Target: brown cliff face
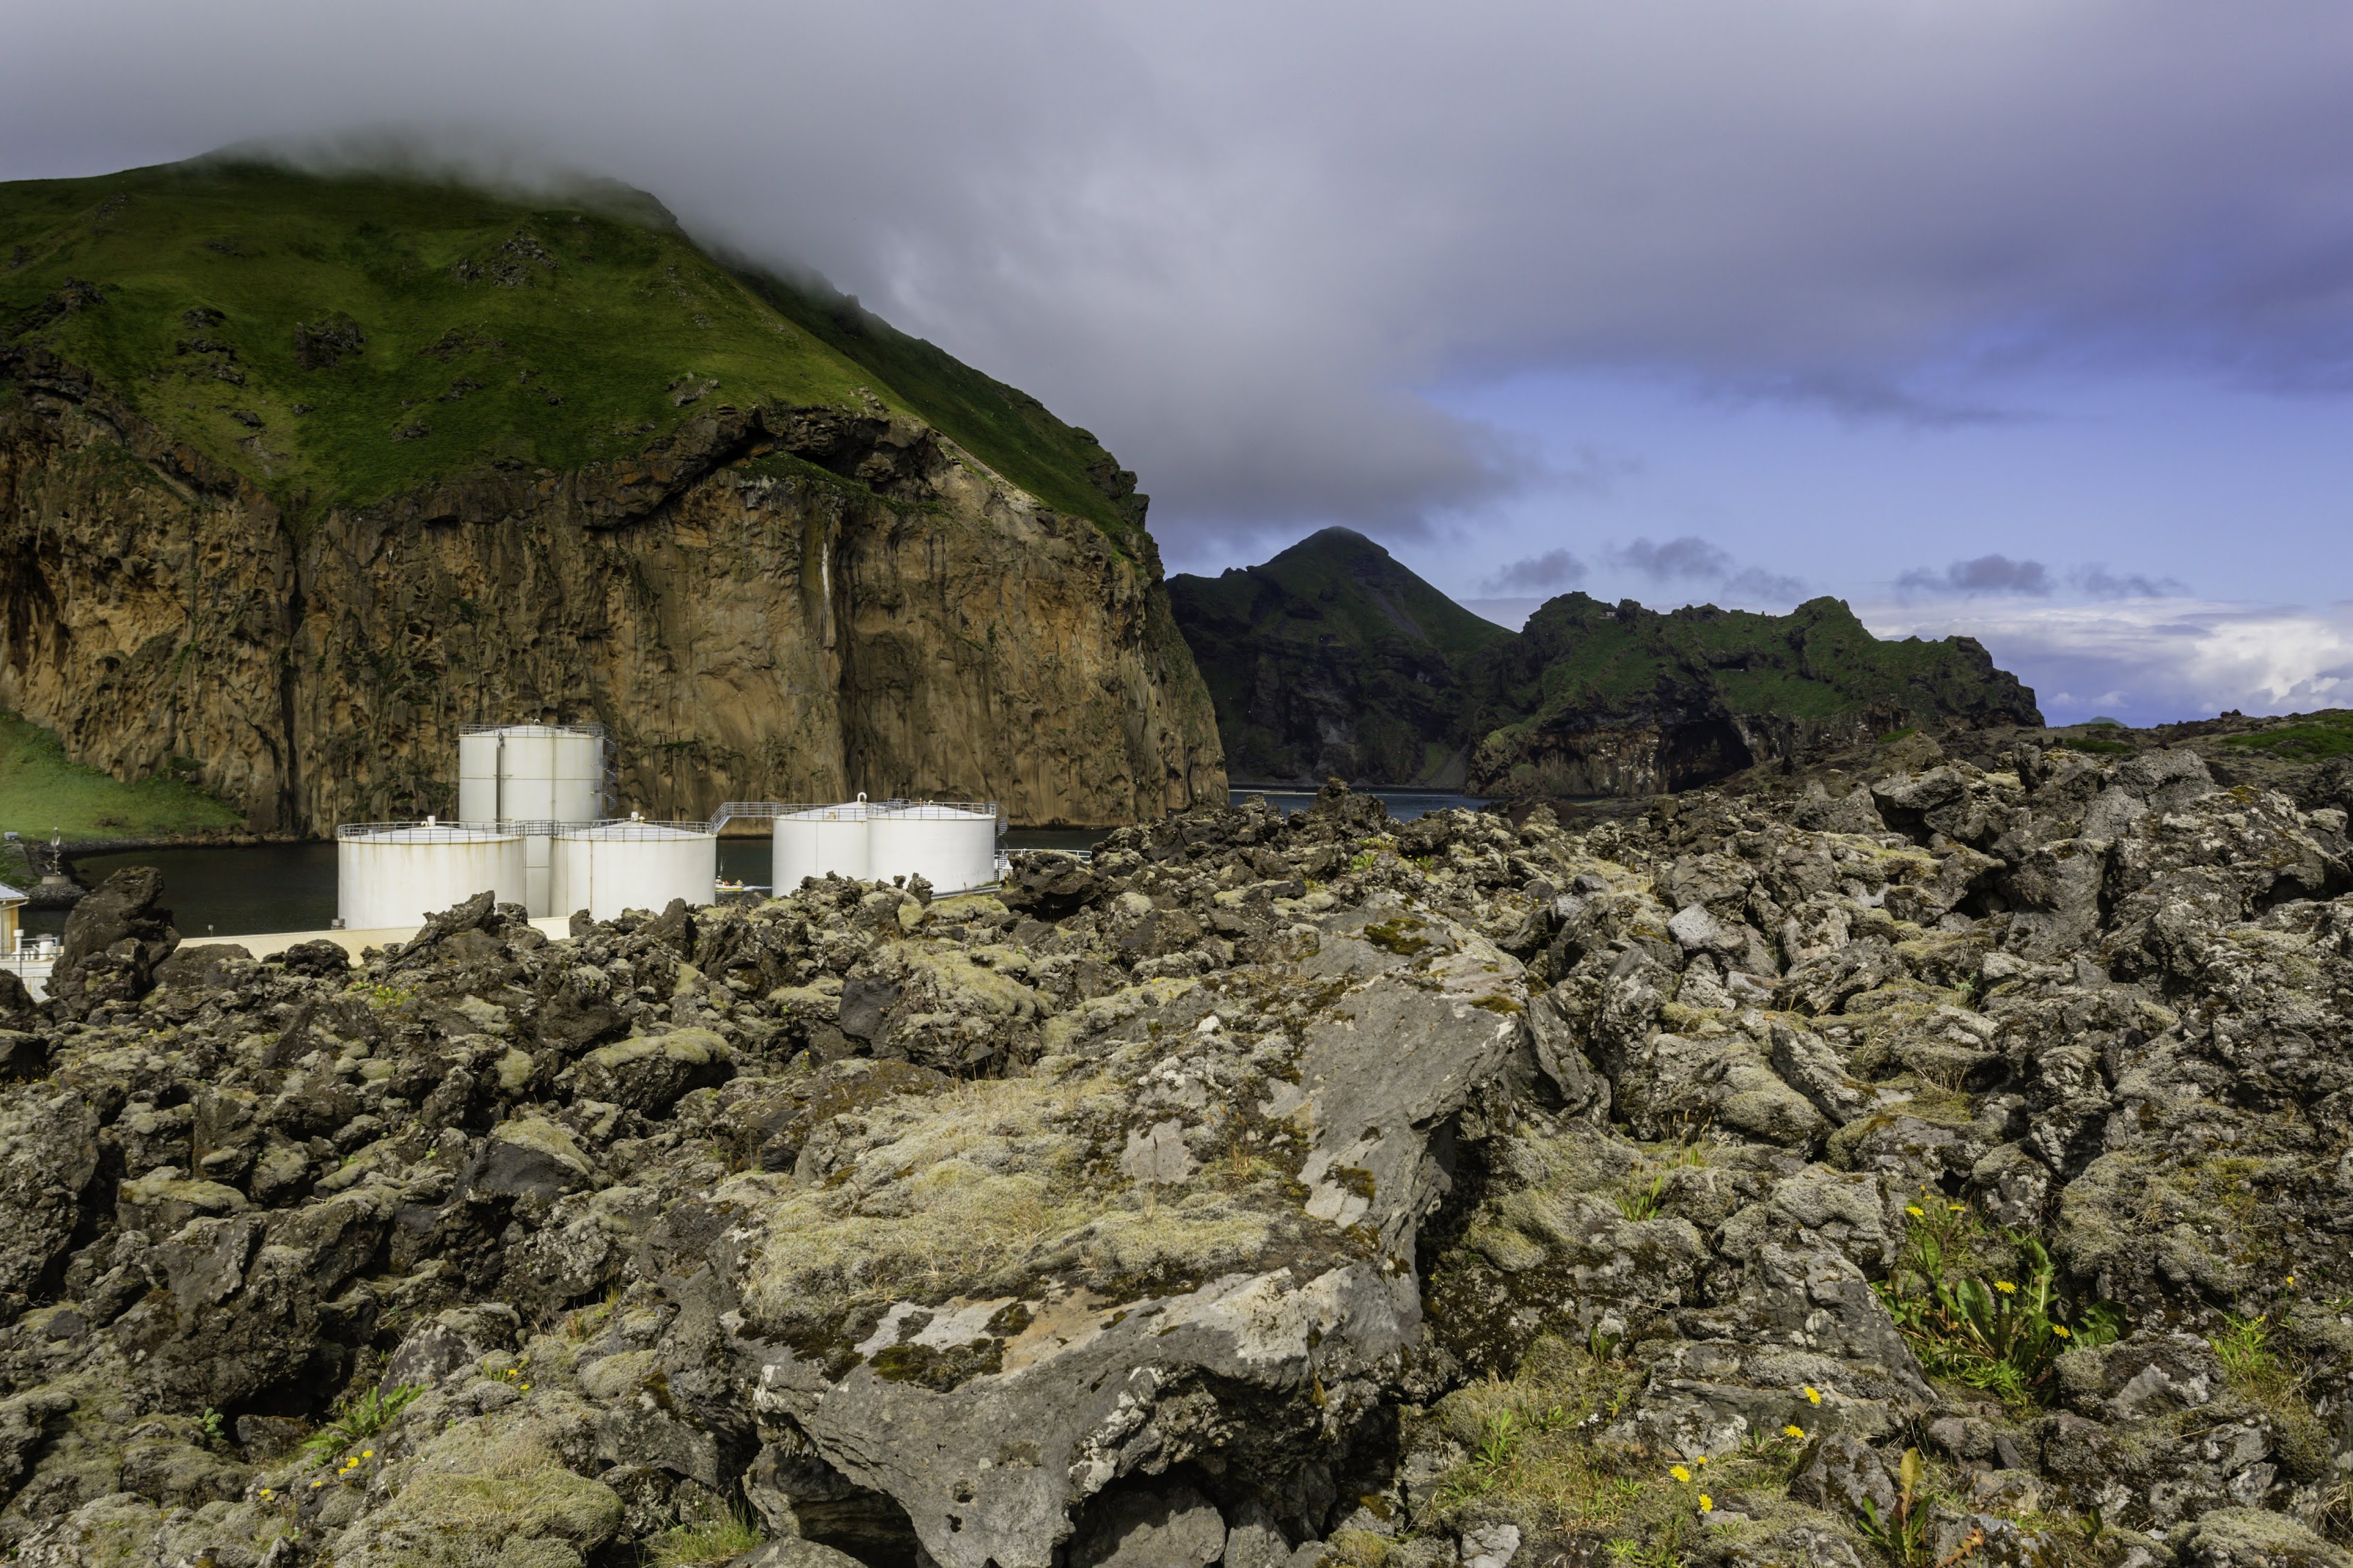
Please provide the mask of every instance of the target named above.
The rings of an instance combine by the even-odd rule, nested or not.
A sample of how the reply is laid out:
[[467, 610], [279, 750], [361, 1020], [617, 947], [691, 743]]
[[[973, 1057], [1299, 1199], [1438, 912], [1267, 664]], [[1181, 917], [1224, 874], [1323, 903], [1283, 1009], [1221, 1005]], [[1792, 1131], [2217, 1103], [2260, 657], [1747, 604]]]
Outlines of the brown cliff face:
[[19, 396], [0, 409], [0, 704], [58, 731], [73, 758], [134, 780], [182, 758], [258, 830], [292, 833], [452, 809], [458, 726], [477, 721], [603, 721], [617, 741], [623, 804], [653, 816], [706, 816], [724, 799], [837, 799], [849, 793], [997, 798], [1016, 823], [1110, 824], [1223, 797], [1224, 767], [1209, 699], [1170, 616], [1156, 555], [1123, 555], [1093, 524], [1049, 510], [908, 416], [834, 408], [720, 407], [628, 460], [569, 474], [486, 473], [354, 510], [310, 510], [173, 442], [69, 364], [36, 348], [11, 365]]

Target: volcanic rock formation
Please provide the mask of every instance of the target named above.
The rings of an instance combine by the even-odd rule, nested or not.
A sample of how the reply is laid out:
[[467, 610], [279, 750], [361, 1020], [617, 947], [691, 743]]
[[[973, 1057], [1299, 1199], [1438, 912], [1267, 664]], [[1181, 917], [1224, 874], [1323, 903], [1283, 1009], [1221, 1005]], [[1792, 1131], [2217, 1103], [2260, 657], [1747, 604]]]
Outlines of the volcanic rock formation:
[[1091, 865], [1038, 854], [993, 898], [827, 880], [769, 901], [588, 923], [553, 942], [484, 896], [349, 970], [336, 952], [162, 947], [152, 887], [111, 882], [74, 915], [57, 1001], [11, 1021], [0, 1136], [0, 1536], [22, 1563], [557, 1565], [748, 1553], [753, 1564], [1276, 1564], [1823, 1563], [2343, 1564], [2348, 1520], [2337, 1454], [2353, 1375], [2345, 1184], [2353, 926], [2345, 812], [2250, 786], [2219, 789], [2188, 752], [2109, 760], [2021, 742], [1994, 770], [1938, 758], [1915, 737], [1909, 765], [1843, 791], [1695, 795], [1586, 833], [1461, 812], [1394, 824], [1373, 799], [1328, 790], [1309, 812], [1208, 808], [1112, 836]]

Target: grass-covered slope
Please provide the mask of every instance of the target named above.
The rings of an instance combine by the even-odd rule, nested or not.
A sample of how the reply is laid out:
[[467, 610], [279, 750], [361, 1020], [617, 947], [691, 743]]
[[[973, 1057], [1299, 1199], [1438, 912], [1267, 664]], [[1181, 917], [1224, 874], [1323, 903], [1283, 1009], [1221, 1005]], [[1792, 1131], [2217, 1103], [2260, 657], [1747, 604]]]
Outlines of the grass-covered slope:
[[5, 710], [0, 710], [0, 828], [33, 839], [59, 831], [69, 840], [183, 834], [239, 826], [243, 814], [185, 780], [177, 770], [166, 770], [136, 784], [123, 784], [101, 771], [70, 763], [57, 735]]
[[926, 421], [1001, 475], [1056, 509], [1092, 520], [1125, 549], [1140, 543], [1141, 504], [1104, 449], [1029, 397], [881, 323], [831, 290], [743, 273], [700, 249], [650, 198], [616, 187], [541, 204], [396, 175], [318, 175], [263, 163], [208, 159], [92, 178], [0, 184], [0, 349], [42, 345], [93, 372], [141, 415], [281, 496], [315, 505], [365, 504], [425, 482], [491, 466], [569, 469], [626, 455], [712, 404], [857, 405], [861, 388]]
[[1250, 780], [1319, 779], [1329, 774], [1391, 783], [1455, 782], [1479, 702], [1469, 675], [1479, 654], [1512, 634], [1457, 605], [1360, 534], [1335, 527], [1324, 530], [1257, 566], [1208, 577], [1180, 574], [1168, 580], [1172, 606], [1213, 698], [1230, 775]]

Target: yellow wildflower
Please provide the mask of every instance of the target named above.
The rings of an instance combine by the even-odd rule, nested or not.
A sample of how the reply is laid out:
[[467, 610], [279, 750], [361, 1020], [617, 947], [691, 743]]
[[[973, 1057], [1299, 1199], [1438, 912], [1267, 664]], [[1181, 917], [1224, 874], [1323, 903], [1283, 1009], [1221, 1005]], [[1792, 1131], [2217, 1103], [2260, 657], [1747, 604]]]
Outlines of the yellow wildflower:
[[1708, 1456], [1703, 1455], [1697, 1458], [1694, 1462], [1698, 1465], [1704, 1467], [1709, 1462]]
[[1961, 1212], [1967, 1205], [1957, 1203], [1953, 1203], [1947, 1205], [1948, 1212], [1957, 1213]]
[[2287, 1287], [2292, 1288], [2295, 1285], [2295, 1277], [2292, 1274], [2285, 1276], [2284, 1282]]
[[2070, 1331], [2064, 1325], [2053, 1324], [2052, 1330], [2052, 1333], [2057, 1337], [2065, 1338], [2070, 1337]]
[[1669, 1474], [1676, 1481], [1680, 1483], [1688, 1483], [1692, 1478], [1690, 1472], [1684, 1466], [1677, 1465], [1671, 1468]]
[[1713, 1508], [1712, 1499], [1708, 1494], [1701, 1493], [1697, 1500], [1699, 1510], [1704, 1513], [1712, 1511]]
[[1795, 1424], [1788, 1424], [1783, 1429], [1784, 1435], [1794, 1439], [1803, 1439], [1806, 1435], [1804, 1430], [1801, 1426]]
[[1925, 1217], [1925, 1210], [1918, 1205], [1906, 1205], [1906, 1213], [1915, 1217]]
[[1819, 1391], [1809, 1384], [1803, 1388], [1802, 1392], [1811, 1405], [1820, 1405], [1822, 1401], [1822, 1395]]
[[522, 1391], [528, 1393], [531, 1389], [532, 1385], [528, 1384], [524, 1384], [521, 1385]]
[[2013, 1282], [2004, 1280], [1996, 1282], [1995, 1289], [2005, 1295], [2014, 1294], [2017, 1288]]
[[361, 1456], [362, 1459], [373, 1458], [375, 1453], [372, 1450], [364, 1450]]

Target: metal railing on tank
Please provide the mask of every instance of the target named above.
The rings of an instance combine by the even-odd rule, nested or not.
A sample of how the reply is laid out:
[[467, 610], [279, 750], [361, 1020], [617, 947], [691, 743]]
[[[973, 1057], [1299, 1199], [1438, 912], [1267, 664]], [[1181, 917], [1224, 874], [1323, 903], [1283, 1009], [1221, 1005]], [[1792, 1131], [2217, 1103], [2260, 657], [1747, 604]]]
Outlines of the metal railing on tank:
[[336, 830], [338, 839], [396, 839], [410, 843], [457, 843], [552, 834], [566, 825], [544, 822], [460, 822], [429, 816], [418, 820], [341, 824]]
[[723, 803], [708, 825], [715, 830], [733, 819], [772, 819], [781, 817], [822, 821], [848, 821], [889, 816], [902, 819], [958, 821], [985, 816], [994, 818], [999, 837], [1006, 832], [1007, 819], [1001, 804], [995, 801], [950, 801], [894, 798], [876, 801], [860, 795], [853, 800], [795, 803], [733, 801]]
[[699, 820], [655, 820], [635, 816], [586, 823], [541, 825], [533, 831], [545, 831], [555, 837], [607, 840], [651, 840], [709, 837], [715, 832], [716, 822]]

